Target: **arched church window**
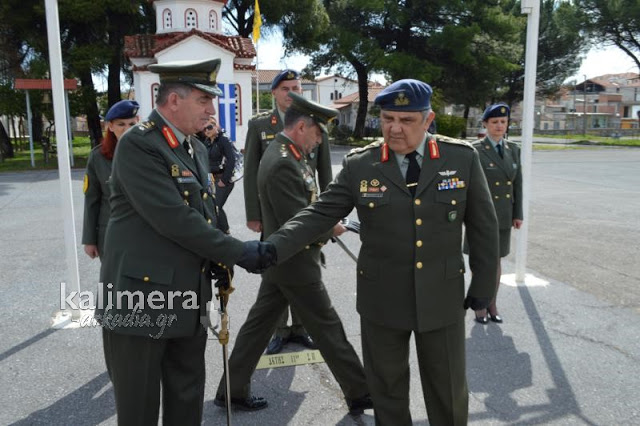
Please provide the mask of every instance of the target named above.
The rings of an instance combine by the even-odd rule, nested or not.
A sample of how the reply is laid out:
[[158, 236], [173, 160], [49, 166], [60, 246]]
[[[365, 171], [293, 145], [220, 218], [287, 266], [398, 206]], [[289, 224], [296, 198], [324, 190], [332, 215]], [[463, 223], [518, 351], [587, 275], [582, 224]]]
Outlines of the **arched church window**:
[[170, 9], [165, 9], [163, 12], [163, 28], [168, 29], [172, 28], [172, 14]]
[[212, 9], [209, 13], [209, 28], [213, 30], [216, 30], [217, 28], [217, 13], [213, 10]]
[[185, 13], [185, 27], [188, 28], [197, 28], [197, 14], [195, 10], [193, 9], [187, 9]]

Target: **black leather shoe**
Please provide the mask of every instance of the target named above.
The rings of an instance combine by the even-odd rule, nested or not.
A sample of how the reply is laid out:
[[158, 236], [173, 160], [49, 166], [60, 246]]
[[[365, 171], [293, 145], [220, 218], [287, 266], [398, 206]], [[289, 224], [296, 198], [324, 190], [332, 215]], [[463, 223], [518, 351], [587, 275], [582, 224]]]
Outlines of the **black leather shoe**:
[[297, 343], [311, 349], [315, 349], [316, 347], [313, 341], [310, 336], [306, 333], [299, 335], [293, 335], [289, 338], [289, 342]]
[[[255, 411], [263, 409], [267, 407], [268, 403], [266, 399], [259, 397], [253, 396], [245, 398], [231, 398], [231, 407], [238, 410], [245, 411]], [[226, 407], [225, 401], [224, 397], [220, 395], [216, 395], [216, 397], [214, 400], [214, 404], [219, 407]]]
[[489, 318], [492, 322], [498, 323], [502, 323], [503, 321], [503, 320], [500, 315], [496, 314], [496, 315], [491, 314], [488, 310], [487, 313], [487, 314]]
[[475, 319], [475, 321], [479, 323], [484, 325], [488, 324], [488, 320], [486, 316], [480, 316], [482, 317], [476, 316]]
[[366, 409], [373, 409], [373, 402], [370, 395], [366, 394], [368, 395], [363, 396], [363, 397], [352, 400], [347, 400], [347, 404], [349, 408], [349, 414], [353, 416], [362, 415]]
[[279, 336], [274, 336], [267, 346], [266, 354], [276, 354], [281, 352], [288, 339], [283, 338]]

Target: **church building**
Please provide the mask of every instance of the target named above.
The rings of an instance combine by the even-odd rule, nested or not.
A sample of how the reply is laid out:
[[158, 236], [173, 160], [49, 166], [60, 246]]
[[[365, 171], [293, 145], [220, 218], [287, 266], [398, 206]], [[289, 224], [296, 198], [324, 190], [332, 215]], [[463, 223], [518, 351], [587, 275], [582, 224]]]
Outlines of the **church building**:
[[136, 101], [140, 104], [140, 118], [145, 119], [155, 106], [155, 100], [159, 84], [158, 75], [148, 71], [148, 65], [183, 60], [202, 60], [210, 58], [220, 58], [222, 63], [216, 80], [225, 95], [214, 99], [217, 116], [220, 124], [225, 130], [230, 140], [237, 142], [238, 149], [243, 148], [247, 130], [248, 122], [252, 115], [252, 75], [255, 70], [254, 59], [257, 53], [251, 39], [238, 36], [229, 36], [222, 34], [222, 10], [227, 0], [151, 0], [156, 14], [156, 34], [139, 34], [125, 37], [125, 54], [132, 66]]

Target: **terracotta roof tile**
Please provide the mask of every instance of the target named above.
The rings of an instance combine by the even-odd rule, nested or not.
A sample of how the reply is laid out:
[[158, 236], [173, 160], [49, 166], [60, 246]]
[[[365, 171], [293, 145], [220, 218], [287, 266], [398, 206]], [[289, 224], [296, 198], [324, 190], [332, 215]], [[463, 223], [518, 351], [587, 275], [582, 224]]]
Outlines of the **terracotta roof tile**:
[[125, 55], [130, 58], [135, 57], [152, 57], [157, 53], [191, 36], [197, 36], [236, 54], [240, 58], [254, 58], [256, 55], [255, 47], [250, 39], [238, 36], [228, 36], [217, 34], [205, 33], [196, 29], [192, 29], [187, 32], [177, 32], [151, 35], [143, 34], [129, 36], [125, 36], [124, 51]]

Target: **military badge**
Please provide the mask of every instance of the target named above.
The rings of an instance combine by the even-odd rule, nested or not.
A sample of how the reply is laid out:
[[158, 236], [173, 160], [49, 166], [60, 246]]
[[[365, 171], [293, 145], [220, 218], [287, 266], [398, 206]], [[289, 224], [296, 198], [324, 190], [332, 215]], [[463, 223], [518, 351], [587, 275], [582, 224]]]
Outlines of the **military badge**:
[[403, 92], [400, 92], [394, 101], [394, 105], [397, 106], [405, 106], [409, 105], [410, 101]]
[[370, 183], [373, 187], [377, 187], [381, 185], [380, 184], [379, 180], [375, 179], [374, 179], [373, 180], [372, 179]]
[[192, 177], [193, 175], [193, 173], [191, 171], [187, 170], [182, 170], [181, 172], [181, 176], [184, 177]]
[[441, 176], [443, 176], [447, 177], [455, 175], [457, 171], [453, 170], [447, 170], [438, 172]]
[[360, 192], [367, 192], [368, 186], [368, 184], [366, 180], [361, 180], [360, 185]]
[[456, 220], [457, 216], [457, 211], [450, 211], [448, 214], [448, 221], [450, 222], [454, 222]]
[[438, 145], [435, 139], [430, 139], [428, 144], [429, 148], [430, 158], [432, 159], [436, 159], [440, 158], [439, 149]]
[[179, 167], [177, 164], [173, 164], [171, 167], [171, 175], [172, 177], [176, 177], [180, 176], [180, 172]]
[[389, 157], [389, 147], [387, 143], [385, 141], [381, 147], [381, 162], [383, 163], [388, 161]]
[[271, 125], [276, 125], [277, 123], [277, 117], [274, 115], [272, 115], [271, 120]]
[[440, 191], [446, 190], [461, 189], [466, 187], [466, 185], [465, 181], [461, 180], [458, 178], [447, 178], [449, 179], [444, 179], [440, 182], [437, 185], [437, 190]]
[[174, 149], [180, 146], [180, 144], [177, 139], [170, 127], [165, 125], [162, 129], [162, 132], [169, 145], [172, 149]]

